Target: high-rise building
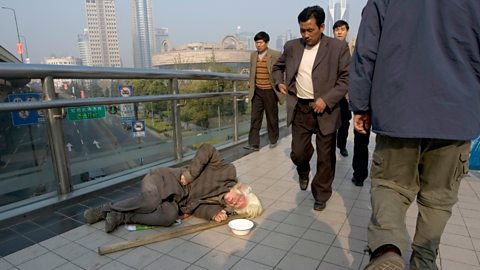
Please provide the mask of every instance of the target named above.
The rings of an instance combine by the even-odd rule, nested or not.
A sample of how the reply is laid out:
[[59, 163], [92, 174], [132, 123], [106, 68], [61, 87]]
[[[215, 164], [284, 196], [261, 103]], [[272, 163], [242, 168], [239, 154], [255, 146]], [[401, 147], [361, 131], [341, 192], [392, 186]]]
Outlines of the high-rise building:
[[172, 48], [171, 40], [170, 40], [168, 32], [168, 28], [165, 27], [155, 28], [155, 41], [156, 47], [155, 52], [156, 54], [170, 51]]
[[333, 37], [333, 30], [332, 28], [335, 22], [339, 20], [344, 20], [348, 22], [349, 22], [349, 10], [347, 0], [329, 0], [328, 9], [326, 16], [326, 25], [325, 34], [329, 36]]
[[88, 32], [88, 41], [90, 54], [91, 64], [93, 66], [120, 67], [121, 65], [117, 27], [115, 1], [113, 0], [85, 0]]
[[89, 29], [85, 28], [83, 34], [79, 34], [77, 39], [79, 48], [80, 56], [81, 61], [82, 59], [82, 64], [88, 66], [92, 66], [90, 50], [89, 45], [88, 30]]
[[155, 33], [153, 15], [152, 0], [131, 0], [132, 26], [133, 54], [134, 67], [141, 68], [148, 68], [152, 67], [152, 55], [155, 51]]

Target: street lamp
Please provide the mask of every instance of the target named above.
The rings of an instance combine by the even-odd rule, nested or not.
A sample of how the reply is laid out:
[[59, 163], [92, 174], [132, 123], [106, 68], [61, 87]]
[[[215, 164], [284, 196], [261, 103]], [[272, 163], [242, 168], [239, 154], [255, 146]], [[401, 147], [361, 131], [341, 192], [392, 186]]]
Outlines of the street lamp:
[[24, 35], [20, 35], [20, 36], [23, 40], [25, 45], [25, 63], [30, 64], [30, 60], [28, 50], [27, 41], [25, 36]]
[[18, 41], [17, 45], [18, 53], [19, 53], [21, 57], [21, 61], [23, 64], [23, 52], [22, 43], [21, 43], [19, 31], [18, 26], [16, 15], [15, 9], [7, 7], [2, 7], [2, 9], [7, 9], [12, 11], [13, 12], [16, 28]]

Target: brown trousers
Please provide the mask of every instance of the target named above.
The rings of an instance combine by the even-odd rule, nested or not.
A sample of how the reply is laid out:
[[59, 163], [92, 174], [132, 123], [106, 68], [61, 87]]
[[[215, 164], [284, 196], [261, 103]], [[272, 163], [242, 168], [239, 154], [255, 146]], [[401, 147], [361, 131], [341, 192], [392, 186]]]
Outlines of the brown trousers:
[[292, 141], [290, 157], [293, 162], [297, 167], [297, 172], [300, 178], [307, 178], [310, 172], [310, 161], [313, 155], [314, 149], [311, 140], [314, 133], [316, 136], [317, 164], [316, 172], [312, 181], [311, 186], [312, 193], [315, 200], [325, 202], [331, 197], [332, 191], [332, 184], [335, 175], [336, 155], [336, 132], [325, 135], [321, 134], [316, 114], [308, 104], [302, 104], [299, 102], [296, 106], [292, 123]]
[[250, 146], [260, 147], [260, 135], [259, 135], [262, 124], [264, 112], [266, 116], [268, 137], [271, 144], [277, 143], [279, 137], [278, 110], [278, 99], [273, 89], [268, 90], [264, 90], [256, 88], [252, 100], [251, 117], [251, 121], [248, 141]]

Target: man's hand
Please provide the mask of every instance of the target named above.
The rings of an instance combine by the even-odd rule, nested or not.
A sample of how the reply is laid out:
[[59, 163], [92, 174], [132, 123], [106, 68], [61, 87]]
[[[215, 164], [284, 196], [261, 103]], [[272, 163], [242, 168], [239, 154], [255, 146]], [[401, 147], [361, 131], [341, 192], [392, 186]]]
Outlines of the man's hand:
[[326, 104], [323, 100], [322, 98], [317, 98], [314, 103], [313, 105], [313, 109], [315, 113], [321, 113], [325, 110], [326, 106]]
[[225, 210], [222, 210], [214, 216], [213, 220], [217, 221], [215, 222], [220, 222], [226, 220], [228, 218], [227, 214]]
[[367, 134], [367, 131], [370, 129], [371, 123], [370, 115], [366, 114], [361, 114], [363, 115], [358, 114], [354, 114], [353, 119], [354, 125], [354, 129], [358, 132], [362, 134]]
[[285, 84], [279, 84], [278, 87], [279, 91], [284, 94], [286, 95], [287, 93], [287, 88]]
[[189, 183], [188, 182], [183, 174], [182, 174], [180, 178], [180, 181], [181, 185], [185, 186]]

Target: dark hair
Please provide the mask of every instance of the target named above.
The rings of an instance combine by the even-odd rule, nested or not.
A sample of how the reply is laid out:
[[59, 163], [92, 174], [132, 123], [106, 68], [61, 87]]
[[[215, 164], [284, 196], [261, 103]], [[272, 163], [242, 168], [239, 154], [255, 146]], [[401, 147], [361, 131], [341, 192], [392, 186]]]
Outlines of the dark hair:
[[261, 31], [257, 33], [254, 37], [254, 41], [262, 40], [267, 43], [268, 43], [270, 39], [269, 35], [265, 32], [263, 31]]
[[335, 29], [343, 26], [347, 26], [346, 27], [347, 32], [349, 29], [349, 25], [346, 21], [342, 20], [339, 20], [335, 22], [332, 29], [335, 30]]
[[316, 5], [315, 6], [307, 7], [298, 15], [298, 23], [308, 21], [313, 16], [316, 20], [316, 25], [320, 28], [323, 23], [324, 23], [325, 19], [325, 12], [320, 6]]

